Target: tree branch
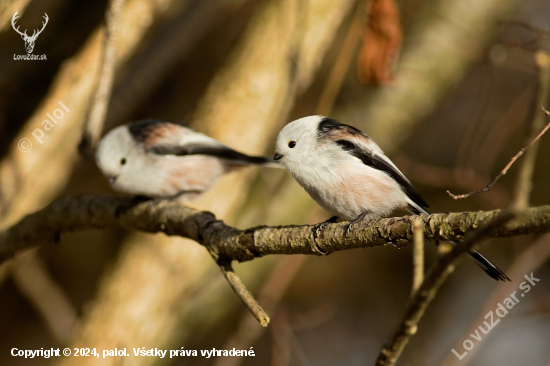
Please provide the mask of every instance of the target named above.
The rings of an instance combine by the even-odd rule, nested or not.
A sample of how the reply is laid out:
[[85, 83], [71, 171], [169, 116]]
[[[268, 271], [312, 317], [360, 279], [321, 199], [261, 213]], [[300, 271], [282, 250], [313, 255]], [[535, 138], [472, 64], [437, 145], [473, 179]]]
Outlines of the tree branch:
[[[317, 239], [313, 238], [312, 226], [258, 227], [242, 230], [231, 227], [216, 219], [212, 213], [199, 211], [171, 201], [157, 202], [127, 197], [88, 195], [60, 198], [38, 212], [29, 215], [13, 226], [0, 233], [0, 263], [21, 250], [35, 246], [44, 241], [59, 241], [60, 233], [96, 228], [96, 229], [118, 227], [154, 233], [160, 232], [192, 239], [205, 246], [219, 266], [232, 288], [263, 326], [269, 323], [268, 316], [230, 267], [233, 260], [241, 262], [271, 254], [328, 254], [345, 249], [362, 248], [390, 244], [401, 246], [409, 243], [413, 240], [415, 223], [424, 225], [426, 239], [431, 240], [459, 239], [468, 231], [495, 219], [508, 212], [501, 210], [416, 216], [408, 216], [397, 218], [365, 220], [356, 224], [348, 235], [344, 235], [346, 223], [327, 225]], [[516, 220], [505, 225], [495, 226], [483, 232], [489, 236], [506, 236], [550, 232], [550, 205], [523, 211]], [[426, 282], [431, 280], [429, 275], [414, 296], [418, 297]]]
[[218, 264], [224, 276], [234, 291], [239, 297], [258, 321], [262, 327], [267, 327], [270, 321], [270, 319], [268, 315], [254, 298], [250, 291], [246, 288], [244, 284], [234, 271], [232, 267], [230, 262], [218, 263]]
[[424, 235], [423, 231], [424, 229], [422, 220], [418, 218], [413, 222], [414, 228], [413, 255], [413, 281], [411, 293], [413, 297], [420, 287], [423, 281], [424, 277]]
[[[0, 263], [21, 250], [33, 247], [45, 241], [58, 241], [60, 233], [91, 229], [100, 229], [117, 227], [153, 233], [162, 232], [168, 235], [176, 235], [192, 239], [203, 245], [220, 261], [235, 260], [241, 262], [272, 254], [298, 254], [319, 255], [318, 246], [327, 254], [338, 251], [356, 248], [365, 248], [390, 244], [399, 247], [412, 243], [414, 222], [418, 217], [423, 221], [425, 240], [459, 240], [469, 231], [489, 222], [506, 210], [453, 213], [365, 220], [354, 225], [349, 235], [343, 235], [347, 223], [327, 224], [315, 242], [311, 225], [276, 227], [263, 226], [242, 230], [227, 225], [216, 219], [212, 213], [199, 211], [171, 201], [151, 202], [127, 197], [92, 195], [92, 194], [60, 198], [38, 212], [29, 215], [13, 226], [0, 233]], [[502, 237], [550, 232], [550, 204], [520, 211], [515, 219], [490, 231], [487, 237]]]

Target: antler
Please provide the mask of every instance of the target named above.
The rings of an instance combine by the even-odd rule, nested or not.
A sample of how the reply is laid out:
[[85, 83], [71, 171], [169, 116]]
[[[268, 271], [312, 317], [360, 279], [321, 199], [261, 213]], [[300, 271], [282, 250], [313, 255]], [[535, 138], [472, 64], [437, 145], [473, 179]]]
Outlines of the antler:
[[34, 30], [33, 34], [30, 38], [36, 39], [41, 32], [43, 31], [46, 26], [48, 22], [49, 18], [45, 12], [45, 15], [43, 17], [45, 18], [45, 22], [42, 23], [43, 25], [42, 29], [38, 31], [36, 30]]
[[17, 12], [13, 15], [11, 23], [14, 30], [22, 36], [24, 36], [28, 37], [27, 33], [26, 35], [26, 29], [24, 33], [19, 31], [19, 25], [16, 29], [15, 21], [18, 17], [18, 11], [15, 11]]

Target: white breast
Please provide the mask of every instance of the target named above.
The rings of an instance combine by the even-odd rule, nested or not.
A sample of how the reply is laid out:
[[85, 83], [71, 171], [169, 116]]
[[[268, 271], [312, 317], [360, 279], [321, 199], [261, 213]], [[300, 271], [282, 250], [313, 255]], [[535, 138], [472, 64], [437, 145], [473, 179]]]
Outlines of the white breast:
[[384, 172], [371, 168], [349, 154], [343, 154], [331, 159], [325, 159], [324, 164], [318, 161], [314, 164], [300, 164], [301, 168], [293, 169], [288, 169], [290, 173], [317, 203], [332, 214], [350, 221], [366, 211], [370, 213], [367, 217], [378, 217], [387, 215], [397, 208], [407, 207], [407, 197], [398, 184]]

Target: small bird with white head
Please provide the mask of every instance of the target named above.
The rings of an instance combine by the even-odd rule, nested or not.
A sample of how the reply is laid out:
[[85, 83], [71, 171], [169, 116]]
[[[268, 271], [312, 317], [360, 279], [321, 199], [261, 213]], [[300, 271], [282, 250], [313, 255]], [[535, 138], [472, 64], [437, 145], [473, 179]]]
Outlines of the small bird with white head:
[[167, 120], [155, 119], [148, 119], [119, 126], [107, 133], [100, 141], [95, 155], [97, 165], [115, 189], [127, 193], [153, 198], [176, 198], [182, 201], [188, 201], [196, 198], [213, 185], [221, 175], [250, 165], [281, 167], [273, 158], [251, 156], [238, 152], [203, 134], [196, 132], [191, 129]]
[[[323, 116], [309, 116], [294, 121], [286, 125], [279, 134], [277, 139], [274, 159], [279, 161], [288, 172], [320, 206], [335, 216], [326, 222], [333, 222], [339, 218], [351, 221], [347, 230], [355, 223], [364, 219], [386, 216], [396, 209], [406, 210], [416, 214], [428, 214], [428, 205], [409, 181], [371, 138], [356, 128]], [[480, 267], [493, 279], [504, 281], [510, 280], [501, 270], [484, 257], [477, 250], [472, 249], [469, 254]]]

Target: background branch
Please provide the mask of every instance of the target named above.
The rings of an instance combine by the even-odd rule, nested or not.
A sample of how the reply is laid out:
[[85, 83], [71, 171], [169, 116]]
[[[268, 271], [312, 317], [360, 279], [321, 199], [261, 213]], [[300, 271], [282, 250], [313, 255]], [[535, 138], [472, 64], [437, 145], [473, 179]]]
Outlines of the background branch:
[[414, 221], [413, 226], [414, 230], [413, 253], [413, 281], [412, 285], [411, 296], [413, 296], [420, 287], [423, 281], [424, 275], [424, 232], [423, 221], [419, 218]]
[[105, 33], [103, 43], [103, 51], [99, 73], [99, 79], [92, 99], [90, 103], [79, 149], [80, 153], [87, 159], [92, 159], [97, 144], [101, 135], [112, 91], [112, 87], [115, 75], [117, 36], [119, 25], [121, 9], [125, 0], [110, 0], [105, 17]]

